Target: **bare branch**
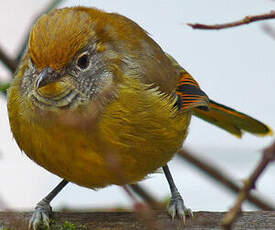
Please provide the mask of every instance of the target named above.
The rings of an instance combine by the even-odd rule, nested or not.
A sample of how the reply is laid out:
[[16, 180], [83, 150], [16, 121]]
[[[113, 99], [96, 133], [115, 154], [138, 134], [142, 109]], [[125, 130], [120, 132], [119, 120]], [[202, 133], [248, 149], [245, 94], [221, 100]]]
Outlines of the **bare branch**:
[[249, 24], [253, 22], [271, 19], [274, 19], [275, 17], [275, 11], [271, 11], [270, 13], [262, 14], [261, 15], [247, 16], [244, 18], [238, 21], [227, 23], [221, 24], [209, 25], [197, 23], [193, 24], [194, 23], [188, 23], [187, 25], [191, 26], [194, 29], [198, 29], [213, 30], [217, 30], [221, 29], [230, 28], [242, 25]]
[[[179, 150], [178, 155], [186, 160], [190, 163], [209, 175], [210, 176], [223, 185], [227, 188], [236, 193], [238, 193], [241, 189], [239, 185], [221, 171], [214, 166], [207, 163], [200, 159], [193, 153], [191, 153], [185, 149], [186, 150]], [[275, 210], [275, 208], [270, 201], [264, 201], [259, 195], [253, 194], [248, 194], [247, 199], [250, 203], [263, 210]]]
[[230, 210], [224, 217], [222, 223], [224, 229], [228, 229], [228, 230], [232, 229], [232, 225], [236, 220], [241, 213], [241, 207], [244, 200], [246, 200], [251, 190], [255, 188], [255, 184], [259, 177], [265, 169], [267, 165], [271, 162], [275, 160], [275, 141], [272, 145], [264, 150], [262, 158], [260, 162], [248, 179], [244, 180], [244, 185], [242, 189], [239, 194], [238, 198], [235, 204]]
[[131, 184], [130, 186], [133, 191], [137, 194], [153, 209], [163, 209], [165, 205], [160, 202], [159, 202], [144, 188], [141, 185], [137, 184]]
[[14, 60], [8, 56], [4, 50], [0, 47], [0, 60], [13, 74], [15, 71], [18, 63], [17, 62], [17, 61]]
[[130, 197], [134, 204], [134, 209], [138, 216], [141, 221], [146, 227], [146, 229], [159, 230], [165, 230], [162, 228], [156, 228], [156, 218], [151, 208], [146, 204], [142, 203], [137, 200], [132, 192], [127, 185], [122, 187], [126, 192], [129, 197]]
[[[130, 212], [74, 212], [71, 211], [67, 212], [54, 212], [54, 220], [51, 226], [51, 229], [67, 229], [104, 230], [141, 230], [148, 229], [144, 222], [138, 217], [136, 213]], [[156, 225], [153, 227], [158, 230], [162, 229], [169, 230], [189, 230], [194, 229], [199, 230], [220, 229], [220, 223], [221, 219], [224, 214], [223, 212], [194, 212], [195, 219], [187, 218], [185, 226], [183, 227], [179, 218], [175, 218], [172, 222], [171, 218], [166, 211], [154, 211], [154, 217], [156, 220]], [[235, 229], [274, 229], [275, 223], [274, 212], [268, 211], [258, 211], [256, 212], [244, 212], [242, 216], [234, 225]], [[11, 213], [5, 212], [0, 212], [0, 230], [1, 228], [1, 222], [4, 229], [13, 229], [28, 230], [28, 220], [33, 214], [29, 212], [15, 212]], [[75, 228], [64, 228], [64, 222], [76, 225]]]
[[0, 198], [0, 209], [4, 210], [8, 210], [8, 206], [7, 205], [1, 197]]

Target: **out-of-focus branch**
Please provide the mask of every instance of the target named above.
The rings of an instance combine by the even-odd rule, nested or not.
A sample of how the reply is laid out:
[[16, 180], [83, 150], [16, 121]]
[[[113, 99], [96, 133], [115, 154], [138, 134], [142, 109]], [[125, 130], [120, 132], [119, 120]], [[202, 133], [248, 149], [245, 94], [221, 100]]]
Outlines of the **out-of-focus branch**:
[[153, 209], [160, 209], [164, 208], [164, 204], [161, 204], [163, 203], [157, 201], [149, 192], [140, 185], [136, 184], [131, 184], [130, 187], [133, 191], [141, 197], [142, 197], [145, 202]]
[[10, 86], [10, 83], [1, 83], [0, 81], [0, 92], [6, 96], [7, 92], [7, 90]]
[[0, 47], [0, 61], [13, 73], [16, 69], [18, 63], [7, 55], [5, 51]]
[[[25, 51], [28, 44], [29, 34], [31, 29], [31, 25], [27, 32], [27, 34], [24, 39], [21, 46], [19, 47], [21, 47], [16, 57], [16, 60], [19, 62], [21, 59]], [[40, 17], [42, 14], [47, 13], [59, 5], [63, 0], [53, 0], [41, 11], [43, 12], [39, 13], [37, 17], [35, 17], [34, 21], [36, 21], [38, 17]]]
[[267, 165], [271, 162], [275, 160], [275, 141], [273, 144], [264, 150], [262, 158], [260, 162], [248, 179], [244, 180], [244, 185], [240, 192], [237, 200], [235, 204], [230, 210], [224, 217], [222, 223], [223, 227], [228, 230], [232, 229], [232, 225], [236, 220], [241, 213], [241, 207], [244, 200], [246, 200], [251, 190], [255, 188], [255, 184], [259, 177], [265, 169]]
[[273, 39], [275, 40], [275, 31], [274, 27], [273, 27], [268, 24], [264, 24], [262, 27], [263, 31]]
[[164, 228], [161, 228], [157, 227], [156, 221], [157, 221], [155, 216], [150, 206], [146, 205], [148, 204], [141, 203], [137, 200], [132, 192], [129, 188], [131, 187], [127, 186], [123, 186], [123, 188], [126, 192], [129, 197], [130, 197], [134, 204], [134, 209], [141, 221], [141, 223], [142, 221], [145, 227], [146, 225], [146, 229], [157, 230], [164, 230]]
[[242, 25], [249, 24], [253, 22], [271, 19], [274, 19], [275, 17], [275, 11], [271, 11], [270, 13], [262, 14], [261, 15], [247, 16], [244, 18], [238, 21], [227, 23], [221, 24], [209, 25], [197, 23], [188, 23], [187, 25], [191, 26], [194, 29], [198, 29], [213, 30], [217, 30], [221, 29], [230, 28]]
[[[8, 207], [4, 201], [5, 200], [2, 200], [1, 196], [0, 199], [0, 209], [4, 210], [8, 210]], [[1, 228], [0, 227], [0, 229], [1, 229]]]
[[[186, 160], [190, 163], [195, 166], [201, 170], [205, 173], [206, 173], [213, 178], [218, 182], [219, 182], [227, 188], [236, 193], [238, 193], [241, 189], [239, 185], [221, 171], [214, 166], [207, 163], [200, 159], [194, 154], [186, 150], [179, 150], [178, 155]], [[255, 194], [248, 194], [246, 198], [252, 204], [263, 210], [275, 210], [275, 208], [272, 204], [271, 202], [264, 201], [261, 197]]]

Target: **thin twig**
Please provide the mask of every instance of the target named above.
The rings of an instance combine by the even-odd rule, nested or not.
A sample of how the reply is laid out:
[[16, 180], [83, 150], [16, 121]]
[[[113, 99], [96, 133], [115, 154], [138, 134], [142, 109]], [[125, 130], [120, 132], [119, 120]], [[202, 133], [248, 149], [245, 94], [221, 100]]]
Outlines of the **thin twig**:
[[239, 194], [238, 198], [235, 204], [230, 210], [224, 217], [222, 223], [224, 229], [228, 230], [232, 229], [232, 225], [236, 220], [241, 213], [241, 208], [243, 201], [247, 199], [248, 195], [252, 189], [255, 189], [255, 184], [259, 177], [265, 169], [269, 163], [275, 160], [275, 141], [273, 144], [264, 150], [261, 161], [260, 162], [248, 179], [244, 180], [244, 185], [242, 189]]
[[[25, 51], [28, 44], [30, 29], [31, 31], [31, 26], [30, 26], [24, 39], [21, 46], [19, 47], [21, 47], [16, 57], [16, 60], [19, 62], [24, 54]], [[42, 14], [47, 13], [59, 5], [63, 0], [52, 0], [45, 8], [37, 17], [35, 17], [34, 21], [36, 21]]]
[[133, 202], [135, 205], [136, 206], [139, 202], [132, 192], [130, 191], [127, 185], [122, 187], [123, 189], [127, 194]]
[[275, 11], [271, 11], [270, 13], [260, 14], [262, 15], [247, 16], [244, 18], [238, 21], [227, 23], [221, 24], [209, 25], [197, 23], [193, 24], [194, 23], [188, 23], [186, 24], [190, 26], [194, 29], [202, 29], [213, 30], [217, 30], [221, 29], [230, 28], [238, 26], [247, 24], [258, 21], [266, 20], [275, 18]]
[[[178, 155], [186, 160], [190, 163], [198, 168], [219, 182], [227, 188], [236, 193], [238, 193], [241, 189], [239, 185], [221, 171], [214, 166], [209, 164], [202, 160], [193, 153], [191, 153], [185, 149], [186, 150], [179, 150]], [[264, 201], [259, 195], [253, 194], [248, 194], [247, 199], [250, 203], [263, 210], [275, 210], [275, 208], [270, 201]]]
[[13, 74], [15, 71], [18, 63], [16, 63], [18, 62], [9, 57], [9, 55], [7, 55], [7, 54], [0, 46], [0, 60]]
[[163, 209], [165, 207], [162, 203], [157, 201], [147, 190], [140, 185], [138, 184], [133, 184], [129, 185], [133, 191], [137, 194], [153, 209]]
[[147, 228], [147, 229], [156, 230], [163, 230], [163, 228], [157, 228], [156, 222], [156, 218], [150, 207], [146, 204], [139, 202], [134, 195], [127, 185], [122, 187], [133, 202], [134, 204], [134, 209], [140, 219]]

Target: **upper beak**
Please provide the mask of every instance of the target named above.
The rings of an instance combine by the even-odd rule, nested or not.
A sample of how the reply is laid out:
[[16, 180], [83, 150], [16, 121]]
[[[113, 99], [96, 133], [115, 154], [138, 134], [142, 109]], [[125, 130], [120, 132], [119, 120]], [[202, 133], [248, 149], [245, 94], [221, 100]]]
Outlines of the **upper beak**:
[[61, 76], [62, 75], [50, 67], [45, 67], [40, 73], [35, 85], [36, 89], [38, 89], [50, 83], [57, 81]]

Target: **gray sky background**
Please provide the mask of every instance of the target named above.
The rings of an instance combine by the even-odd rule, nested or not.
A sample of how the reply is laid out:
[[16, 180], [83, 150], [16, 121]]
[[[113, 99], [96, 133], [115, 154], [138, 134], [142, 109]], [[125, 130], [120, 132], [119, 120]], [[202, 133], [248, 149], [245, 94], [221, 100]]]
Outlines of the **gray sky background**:
[[[275, 8], [275, 2], [270, 0], [192, 0], [141, 0], [137, 1], [117, 0], [92, 0], [88, 1], [67, 1], [61, 6], [82, 5], [92, 6], [112, 12], [117, 12], [134, 20], [152, 35], [163, 49], [175, 57], [193, 76], [212, 99], [249, 114], [275, 128], [275, 100], [274, 84], [275, 67], [274, 63], [275, 41], [263, 32], [262, 26], [265, 22], [275, 27], [275, 20], [219, 31], [211, 31], [193, 30], [184, 24], [189, 22], [214, 23], [222, 23], [240, 19], [245, 16], [268, 12]], [[9, 130], [5, 99], [0, 96], [0, 153], [0, 194], [12, 208], [32, 208], [60, 179], [35, 164], [20, 152]], [[194, 118], [190, 128], [190, 133], [184, 145], [197, 152], [214, 164], [219, 164], [221, 168], [239, 180], [248, 175], [255, 166], [260, 156], [260, 150], [272, 142], [272, 137], [260, 138], [246, 134], [242, 139], [238, 139], [213, 126]], [[185, 163], [180, 165], [175, 159], [171, 164], [171, 168], [179, 188], [186, 200], [186, 204], [194, 210], [225, 210], [231, 206], [234, 199], [232, 195], [219, 187], [207, 178]], [[44, 0], [14, 0], [2, 2], [0, 10], [0, 44], [9, 54], [14, 55], [19, 48], [23, 38], [33, 19], [48, 1]], [[95, 192], [75, 185], [69, 185], [54, 201], [52, 206], [95, 207], [117, 204], [128, 205], [129, 201], [121, 189], [115, 185]], [[164, 197], [170, 194], [163, 174], [157, 174], [152, 176], [143, 183], [158, 197]], [[273, 164], [263, 176], [259, 184], [259, 189], [275, 202], [275, 193], [274, 178], [275, 168]], [[0, 64], [0, 76], [2, 80], [6, 79], [9, 73]]]

